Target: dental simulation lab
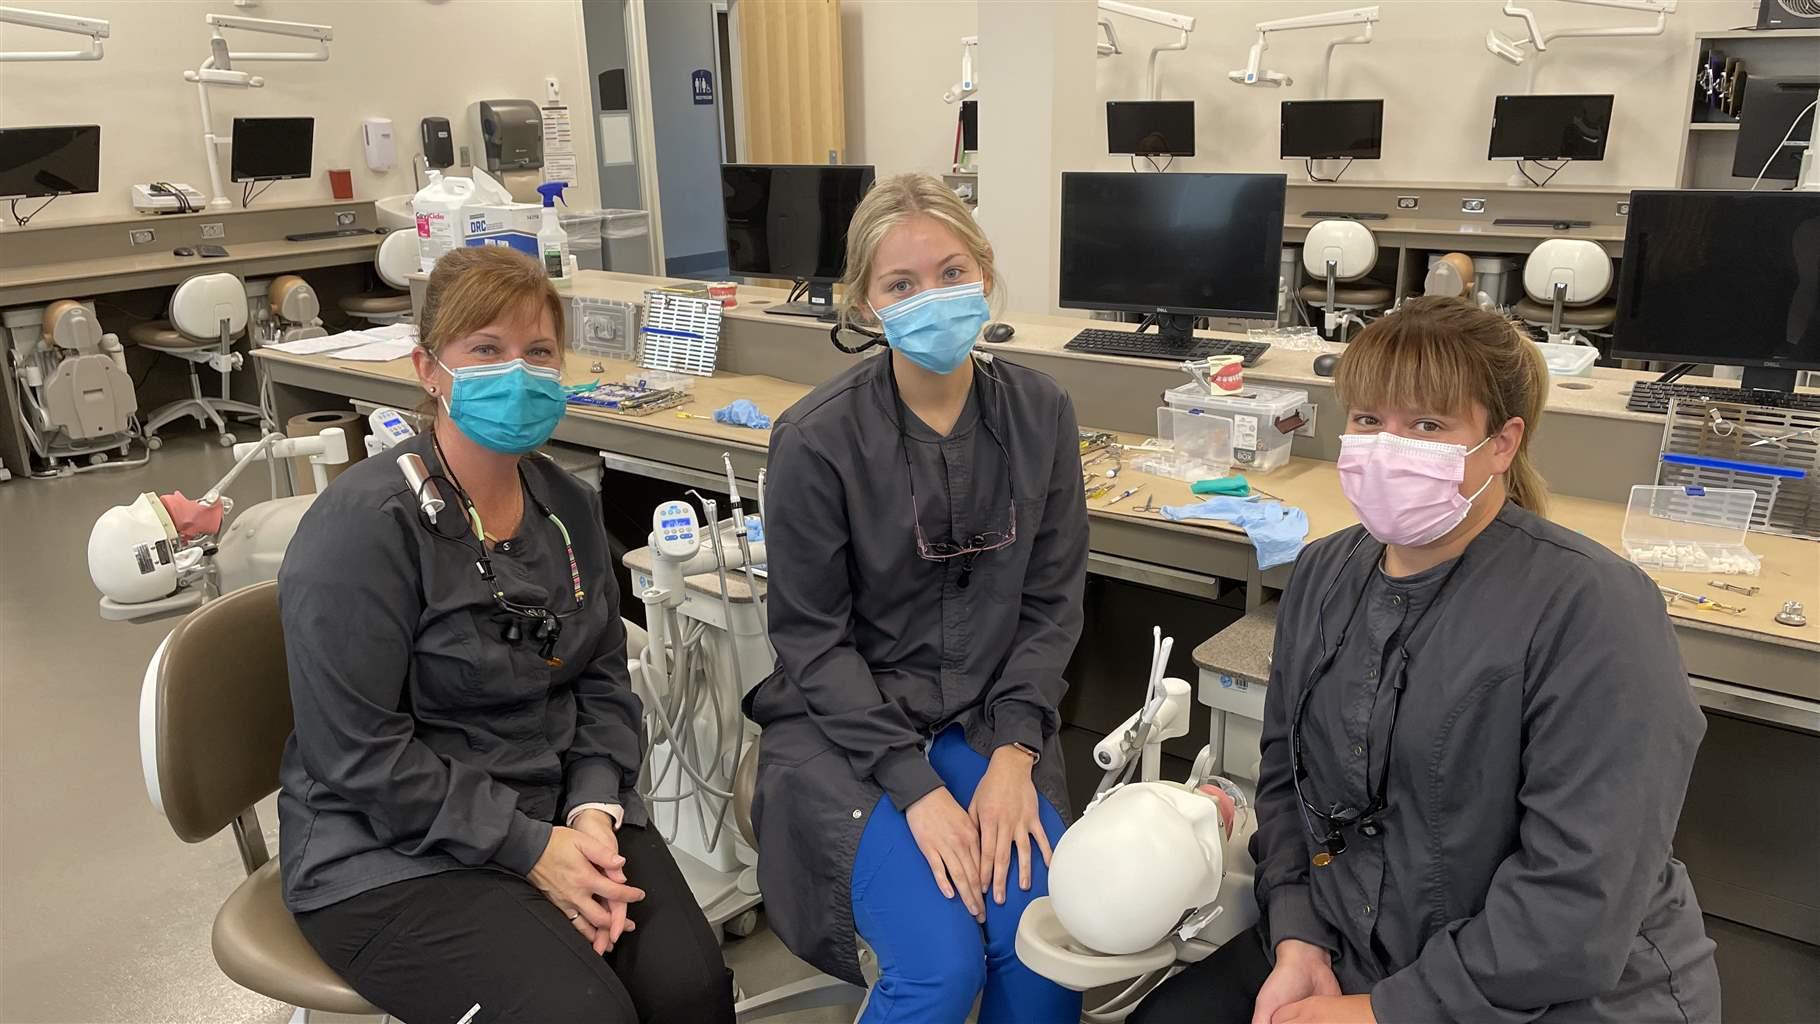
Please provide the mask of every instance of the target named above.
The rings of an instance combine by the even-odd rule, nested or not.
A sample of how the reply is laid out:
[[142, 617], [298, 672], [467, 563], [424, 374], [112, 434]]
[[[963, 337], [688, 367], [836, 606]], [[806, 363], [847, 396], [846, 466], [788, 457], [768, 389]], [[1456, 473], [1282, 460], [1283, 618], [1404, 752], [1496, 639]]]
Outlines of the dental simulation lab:
[[0, 1024], [758, 1024], [1814, 1024], [1820, 1017], [1820, 227], [1820, 4], [1807, 0], [658, 0], [654, 0], [0, 0]]

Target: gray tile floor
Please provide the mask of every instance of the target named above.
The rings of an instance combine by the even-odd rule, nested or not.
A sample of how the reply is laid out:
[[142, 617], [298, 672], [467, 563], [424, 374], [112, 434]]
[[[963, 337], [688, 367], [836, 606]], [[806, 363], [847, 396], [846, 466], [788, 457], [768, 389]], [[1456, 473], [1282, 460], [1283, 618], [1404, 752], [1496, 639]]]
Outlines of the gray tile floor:
[[[67, 1022], [184, 1022], [190, 1024], [285, 1024], [291, 1010], [238, 987], [216, 969], [209, 946], [213, 914], [243, 874], [227, 834], [190, 846], [178, 840], [147, 799], [139, 760], [137, 706], [144, 667], [172, 623], [130, 624], [101, 621], [86, 566], [86, 536], [99, 513], [149, 490], [201, 494], [227, 469], [231, 457], [208, 436], [178, 432], [145, 468], [103, 470], [64, 479], [0, 483], [0, 1020], [12, 1024]], [[812, 973], [763, 929], [726, 947], [728, 959], [747, 992], [762, 991]], [[253, 503], [269, 495], [268, 476], [255, 466], [229, 492], [238, 502]], [[813, 1024], [849, 1020], [851, 1015], [827, 1011], [777, 1019], [784, 1024]], [[259, 812], [269, 831], [277, 819], [269, 799]]]

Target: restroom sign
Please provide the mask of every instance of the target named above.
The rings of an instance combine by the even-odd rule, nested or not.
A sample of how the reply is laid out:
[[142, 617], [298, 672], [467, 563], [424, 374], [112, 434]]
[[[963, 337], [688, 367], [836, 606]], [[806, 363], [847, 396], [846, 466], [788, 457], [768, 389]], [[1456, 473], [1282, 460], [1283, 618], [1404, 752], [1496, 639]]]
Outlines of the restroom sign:
[[705, 69], [698, 69], [692, 72], [692, 87], [693, 101], [695, 105], [713, 105], [715, 101], [712, 73]]

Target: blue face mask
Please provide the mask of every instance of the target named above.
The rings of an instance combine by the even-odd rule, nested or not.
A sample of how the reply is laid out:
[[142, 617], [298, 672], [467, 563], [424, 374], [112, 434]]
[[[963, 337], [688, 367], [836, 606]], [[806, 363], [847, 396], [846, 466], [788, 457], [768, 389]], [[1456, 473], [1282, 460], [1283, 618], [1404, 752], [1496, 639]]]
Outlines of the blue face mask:
[[921, 292], [877, 311], [889, 344], [917, 365], [932, 372], [945, 375], [954, 372], [968, 356], [990, 314], [982, 283], [974, 282]]
[[547, 442], [567, 407], [558, 369], [530, 365], [520, 358], [506, 363], [472, 365], [453, 369], [442, 366], [452, 377], [451, 393], [446, 406], [450, 417], [463, 434], [483, 447], [504, 454], [523, 454]]

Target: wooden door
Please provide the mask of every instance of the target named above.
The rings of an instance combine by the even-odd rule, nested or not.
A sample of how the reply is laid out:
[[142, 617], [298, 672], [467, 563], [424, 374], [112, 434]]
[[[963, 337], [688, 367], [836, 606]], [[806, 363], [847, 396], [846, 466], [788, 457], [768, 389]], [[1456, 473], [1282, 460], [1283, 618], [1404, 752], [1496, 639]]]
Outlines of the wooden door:
[[742, 162], [822, 164], [843, 162], [846, 156], [839, 0], [734, 0], [740, 58], [738, 97], [743, 131], [739, 157]]

